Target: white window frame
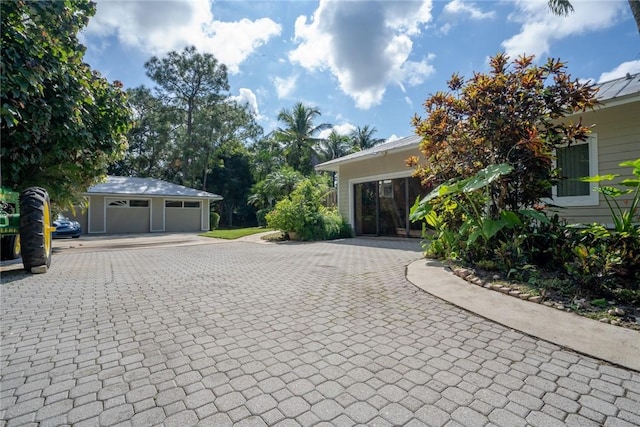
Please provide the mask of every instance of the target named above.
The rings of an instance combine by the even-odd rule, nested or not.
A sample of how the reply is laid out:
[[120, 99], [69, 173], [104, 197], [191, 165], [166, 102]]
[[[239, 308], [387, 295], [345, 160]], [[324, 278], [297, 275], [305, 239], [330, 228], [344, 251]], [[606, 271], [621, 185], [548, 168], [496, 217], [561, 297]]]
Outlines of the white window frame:
[[[589, 190], [589, 195], [579, 196], [566, 196], [562, 197], [557, 195], [557, 186], [552, 186], [552, 199], [550, 202], [556, 205], [563, 207], [592, 206], [598, 206], [600, 202], [599, 199], [599, 194], [595, 189], [596, 183], [590, 183]], [[598, 164], [597, 134], [591, 134], [586, 141], [577, 142], [571, 145], [588, 144], [589, 158], [589, 176], [593, 176], [598, 175], [599, 171]], [[557, 165], [554, 159], [554, 167]]]

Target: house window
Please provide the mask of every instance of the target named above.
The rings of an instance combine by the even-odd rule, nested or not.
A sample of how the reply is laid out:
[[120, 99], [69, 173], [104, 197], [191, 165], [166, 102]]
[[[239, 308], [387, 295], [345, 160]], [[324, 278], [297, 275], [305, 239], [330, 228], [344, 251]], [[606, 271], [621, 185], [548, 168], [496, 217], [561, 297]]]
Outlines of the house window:
[[113, 207], [127, 207], [128, 205], [128, 201], [126, 200], [114, 200], [109, 202], [108, 206]]
[[170, 208], [200, 208], [200, 202], [198, 201], [184, 201], [166, 200], [165, 203], [165, 207]]
[[598, 174], [597, 154], [597, 139], [595, 135], [591, 135], [587, 141], [573, 144], [569, 146], [558, 148], [556, 152], [556, 166], [559, 168], [562, 179], [557, 186], [553, 188], [553, 198], [555, 203], [561, 206], [592, 206], [600, 204], [598, 194], [594, 189], [594, 184], [582, 182], [578, 178], [589, 176], [593, 176]]
[[140, 200], [133, 199], [129, 200], [129, 206], [132, 207], [142, 207], [146, 208], [149, 207], [149, 201], [147, 200]]

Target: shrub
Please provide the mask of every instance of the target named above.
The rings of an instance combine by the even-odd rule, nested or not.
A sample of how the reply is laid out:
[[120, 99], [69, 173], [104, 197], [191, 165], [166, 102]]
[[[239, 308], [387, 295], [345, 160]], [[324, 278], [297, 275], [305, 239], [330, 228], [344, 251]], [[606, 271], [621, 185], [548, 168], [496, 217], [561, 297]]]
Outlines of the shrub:
[[280, 230], [287, 233], [296, 233], [298, 240], [323, 240], [351, 236], [351, 228], [338, 213], [335, 209], [328, 209], [322, 205], [327, 189], [324, 185], [313, 179], [305, 179], [297, 185], [293, 192], [286, 198], [278, 202], [273, 210], [265, 215], [268, 227]]
[[257, 225], [261, 227], [262, 227], [266, 226], [267, 222], [266, 221], [266, 215], [273, 209], [271, 208], [264, 208], [256, 211], [256, 215]]
[[220, 214], [216, 212], [210, 212], [210, 230], [214, 230], [218, 228], [220, 220]]

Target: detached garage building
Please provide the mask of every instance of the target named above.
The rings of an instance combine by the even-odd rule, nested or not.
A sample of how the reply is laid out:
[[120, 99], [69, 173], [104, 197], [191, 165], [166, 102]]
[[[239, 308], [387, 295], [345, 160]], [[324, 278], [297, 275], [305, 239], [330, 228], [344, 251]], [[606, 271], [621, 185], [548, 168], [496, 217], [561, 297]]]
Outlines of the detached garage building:
[[107, 182], [92, 186], [84, 195], [88, 201], [88, 207], [85, 213], [76, 212], [75, 220], [79, 221], [84, 232], [90, 234], [113, 234], [163, 232], [197, 232], [209, 230], [210, 202], [222, 200], [221, 196], [203, 191], [196, 190], [157, 179], [146, 178], [109, 176]]

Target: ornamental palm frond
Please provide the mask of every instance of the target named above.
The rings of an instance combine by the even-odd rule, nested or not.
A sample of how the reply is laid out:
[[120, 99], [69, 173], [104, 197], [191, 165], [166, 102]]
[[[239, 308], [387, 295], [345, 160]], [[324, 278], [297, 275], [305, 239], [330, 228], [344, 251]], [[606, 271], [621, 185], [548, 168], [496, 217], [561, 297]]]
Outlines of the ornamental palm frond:
[[358, 127], [350, 133], [350, 137], [354, 146], [361, 150], [364, 150], [372, 147], [384, 141], [384, 139], [378, 138], [374, 138], [373, 136], [377, 131], [375, 127], [370, 127], [368, 124], [363, 127]]
[[314, 125], [314, 120], [322, 114], [317, 107], [306, 106], [301, 103], [296, 103], [292, 110], [282, 109], [278, 115], [278, 119], [284, 126], [276, 129], [274, 135], [277, 140], [284, 144], [286, 158], [288, 165], [301, 172], [306, 175], [311, 174], [313, 170], [312, 160], [314, 152], [313, 148], [320, 140], [315, 136], [321, 131], [331, 127], [329, 124], [323, 123], [319, 125]]

